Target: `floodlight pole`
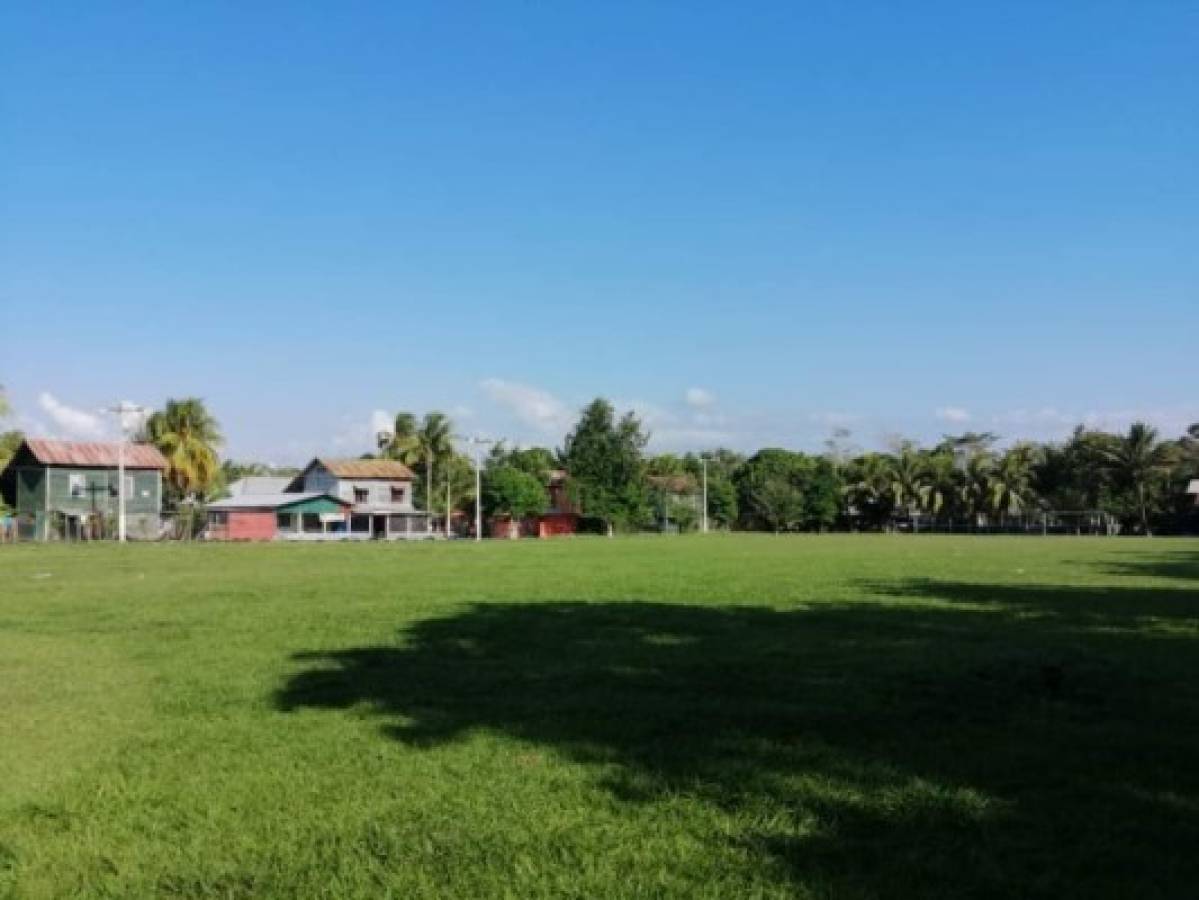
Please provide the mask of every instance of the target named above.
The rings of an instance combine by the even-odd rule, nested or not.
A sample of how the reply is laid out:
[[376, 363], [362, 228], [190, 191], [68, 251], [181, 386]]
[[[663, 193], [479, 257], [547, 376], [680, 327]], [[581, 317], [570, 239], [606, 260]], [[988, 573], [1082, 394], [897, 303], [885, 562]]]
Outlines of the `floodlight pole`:
[[122, 402], [115, 407], [108, 408], [102, 411], [116, 414], [120, 431], [120, 439], [118, 445], [118, 541], [122, 543], [126, 542], [127, 536], [125, 482], [125, 455], [124, 451], [126, 436], [126, 417], [130, 415], [144, 412], [146, 408], [127, 402]]
[[704, 534], [709, 533], [708, 502], [708, 475], [707, 464], [708, 460], [706, 454], [701, 454], [702, 472], [702, 501], [703, 505], [702, 514], [702, 529]]
[[476, 488], [475, 507], [475, 538], [476, 542], [482, 541], [482, 520], [481, 507], [482, 503], [481, 490], [481, 471], [480, 446], [494, 444], [494, 440], [476, 436], [469, 437], [457, 436], [462, 440], [472, 444], [473, 448]]

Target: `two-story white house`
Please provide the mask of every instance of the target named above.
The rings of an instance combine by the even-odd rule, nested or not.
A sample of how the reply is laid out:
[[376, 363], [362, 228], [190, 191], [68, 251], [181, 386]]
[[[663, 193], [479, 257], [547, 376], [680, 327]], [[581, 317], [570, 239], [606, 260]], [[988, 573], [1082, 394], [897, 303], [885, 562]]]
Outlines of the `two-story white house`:
[[351, 536], [367, 535], [379, 539], [425, 538], [430, 535], [428, 514], [414, 509], [412, 487], [414, 474], [406, 465], [394, 460], [368, 459], [338, 459], [316, 458], [310, 462], [288, 487], [288, 491], [333, 496], [350, 504], [348, 531]]
[[429, 515], [414, 508], [412, 493], [413, 473], [407, 466], [392, 460], [315, 458], [295, 478], [248, 478], [230, 485], [230, 497], [208, 503], [206, 538], [212, 540], [282, 540], [289, 541], [430, 539]]

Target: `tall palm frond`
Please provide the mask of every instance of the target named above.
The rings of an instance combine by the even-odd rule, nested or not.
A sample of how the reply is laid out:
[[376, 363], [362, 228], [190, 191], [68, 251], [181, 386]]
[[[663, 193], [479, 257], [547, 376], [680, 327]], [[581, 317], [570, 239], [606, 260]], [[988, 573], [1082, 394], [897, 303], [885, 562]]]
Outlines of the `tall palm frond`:
[[150, 415], [143, 426], [142, 436], [160, 450], [167, 461], [166, 480], [179, 498], [195, 495], [203, 495], [214, 483], [220, 470], [217, 449], [223, 441], [217, 422], [199, 398], [186, 398], [179, 400], [169, 399], [163, 409]]

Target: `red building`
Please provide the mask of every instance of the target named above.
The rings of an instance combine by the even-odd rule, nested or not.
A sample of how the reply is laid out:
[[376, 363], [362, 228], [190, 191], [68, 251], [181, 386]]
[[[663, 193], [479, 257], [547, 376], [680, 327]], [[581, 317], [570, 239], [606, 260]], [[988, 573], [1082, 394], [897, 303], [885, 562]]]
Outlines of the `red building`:
[[351, 503], [328, 494], [308, 493], [279, 493], [255, 495], [243, 495], [209, 503], [205, 539], [222, 541], [317, 540], [348, 536]]
[[549, 497], [549, 507], [546, 512], [538, 516], [532, 516], [514, 523], [510, 516], [493, 517], [489, 524], [489, 532], [492, 537], [505, 538], [531, 537], [548, 538], [576, 534], [579, 515], [569, 497], [567, 487], [568, 474], [562, 470], [554, 470], [550, 474], [547, 486]]

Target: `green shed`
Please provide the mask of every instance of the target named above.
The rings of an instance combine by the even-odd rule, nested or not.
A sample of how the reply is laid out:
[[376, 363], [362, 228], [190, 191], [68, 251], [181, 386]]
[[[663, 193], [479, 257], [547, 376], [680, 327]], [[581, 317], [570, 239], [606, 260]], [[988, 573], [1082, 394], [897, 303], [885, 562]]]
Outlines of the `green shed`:
[[155, 539], [160, 533], [162, 501], [162, 476], [167, 464], [161, 453], [152, 445], [131, 443], [75, 442], [28, 438], [24, 440], [0, 476], [0, 493], [15, 510], [18, 536], [23, 539], [54, 540], [108, 537], [115, 534], [120, 492], [118, 473], [123, 449], [125, 476], [125, 503], [128, 535], [132, 538]]

